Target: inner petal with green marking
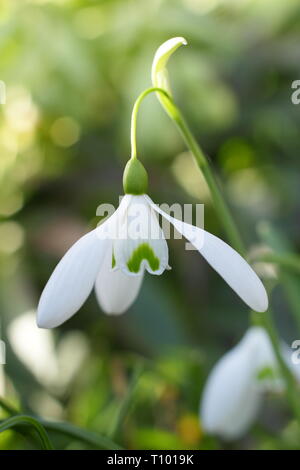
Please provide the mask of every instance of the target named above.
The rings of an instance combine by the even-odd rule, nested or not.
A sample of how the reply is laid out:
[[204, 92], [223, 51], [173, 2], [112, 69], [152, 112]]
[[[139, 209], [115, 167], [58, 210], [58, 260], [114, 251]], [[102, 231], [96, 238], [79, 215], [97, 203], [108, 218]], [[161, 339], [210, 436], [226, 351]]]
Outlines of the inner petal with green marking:
[[147, 260], [152, 271], [157, 271], [160, 266], [160, 260], [155, 254], [152, 248], [149, 244], [145, 242], [139, 245], [132, 253], [130, 258], [127, 262], [127, 266], [130, 272], [137, 273], [139, 272], [141, 264], [143, 260]]

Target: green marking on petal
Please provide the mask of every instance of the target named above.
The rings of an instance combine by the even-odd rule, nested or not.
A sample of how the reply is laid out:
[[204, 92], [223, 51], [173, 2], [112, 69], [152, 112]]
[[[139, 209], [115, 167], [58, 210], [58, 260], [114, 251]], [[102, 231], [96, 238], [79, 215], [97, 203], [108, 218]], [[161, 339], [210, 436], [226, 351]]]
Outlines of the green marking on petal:
[[160, 264], [160, 260], [156, 257], [154, 252], [148, 243], [143, 243], [137, 247], [133, 252], [130, 259], [128, 260], [127, 265], [129, 271], [135, 273], [139, 272], [140, 267], [142, 260], [147, 260], [152, 271], [158, 271]]
[[112, 255], [112, 267], [113, 269], [116, 265], [116, 262], [115, 257], [113, 252]]
[[267, 366], [266, 366], [259, 371], [257, 375], [257, 379], [261, 381], [268, 379], [275, 379], [276, 377], [276, 372], [271, 367]]

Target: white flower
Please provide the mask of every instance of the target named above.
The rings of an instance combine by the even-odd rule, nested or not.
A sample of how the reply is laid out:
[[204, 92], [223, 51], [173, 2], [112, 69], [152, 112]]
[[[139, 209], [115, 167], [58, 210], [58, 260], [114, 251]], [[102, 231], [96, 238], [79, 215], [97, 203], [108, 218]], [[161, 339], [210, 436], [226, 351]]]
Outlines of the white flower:
[[119, 207], [112, 216], [101, 225], [84, 236], [73, 245], [56, 267], [43, 292], [38, 307], [38, 326], [45, 328], [56, 327], [74, 315], [86, 300], [94, 286], [100, 306], [106, 313], [119, 314], [125, 311], [136, 299], [142, 282], [145, 270], [152, 274], [161, 275], [168, 266], [168, 247], [162, 231], [159, 225], [156, 213], [160, 214], [173, 224], [177, 231], [190, 241], [208, 262], [243, 300], [248, 306], [257, 311], [265, 311], [268, 306], [268, 299], [264, 286], [256, 274], [243, 258], [227, 244], [210, 233], [174, 218], [164, 212], [146, 195], [133, 196], [128, 194], [123, 197]]
[[187, 41], [182, 37], [175, 37], [168, 40], [162, 44], [157, 50], [154, 57], [152, 65], [151, 75], [153, 86], [164, 89], [170, 93], [170, 88], [168, 76], [168, 72], [166, 67], [169, 59], [174, 52], [182, 45], [187, 45]]
[[[187, 45], [186, 39], [182, 37], [176, 37], [168, 40], [159, 46], [155, 54], [152, 65], [151, 74], [151, 78], [153, 86], [164, 90], [170, 95], [172, 95], [169, 80], [169, 76], [167, 68], [167, 64], [169, 60], [172, 55], [179, 47], [183, 45]], [[157, 93], [157, 97], [167, 112], [172, 116], [172, 106], [167, 98], [160, 93]]]
[[[280, 377], [277, 362], [268, 336], [264, 329], [254, 325], [247, 332], [238, 345], [224, 355], [216, 364], [210, 374], [203, 392], [200, 413], [201, 424], [204, 430], [209, 433], [216, 434], [227, 440], [235, 439], [243, 435], [256, 419], [263, 397], [263, 393], [267, 390], [277, 392], [283, 390], [283, 382]], [[282, 343], [282, 352], [287, 364], [299, 380], [299, 371], [291, 364], [290, 355], [287, 345]]]

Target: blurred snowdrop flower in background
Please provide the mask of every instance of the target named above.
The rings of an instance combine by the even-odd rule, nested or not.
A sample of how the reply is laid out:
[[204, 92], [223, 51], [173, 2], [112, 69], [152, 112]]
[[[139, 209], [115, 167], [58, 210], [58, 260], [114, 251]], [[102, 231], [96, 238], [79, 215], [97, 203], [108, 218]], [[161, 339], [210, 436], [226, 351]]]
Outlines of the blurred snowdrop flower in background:
[[88, 355], [88, 347], [87, 342], [83, 334], [74, 331], [66, 334], [56, 347], [52, 331], [39, 329], [36, 324], [36, 311], [30, 311], [24, 313], [13, 320], [8, 327], [8, 338], [13, 350], [21, 362], [27, 367], [40, 383], [58, 392], [64, 391], [71, 382]]
[[8, 331], [8, 339], [15, 353], [20, 360], [34, 375], [40, 382], [49, 385], [53, 382], [58, 372], [58, 366], [56, 357], [53, 337], [51, 332], [38, 329], [35, 322], [35, 311], [29, 311], [17, 317], [9, 324]]
[[[283, 382], [280, 376], [276, 359], [274, 355], [270, 341], [264, 329], [258, 326], [253, 326], [246, 333], [240, 342], [220, 359], [211, 371], [203, 392], [200, 413], [201, 425], [206, 432], [218, 435], [226, 440], [233, 440], [241, 437], [250, 427], [257, 417], [263, 398], [264, 391], [279, 392], [283, 391]], [[300, 370], [291, 361], [291, 353], [287, 345], [282, 343], [282, 354], [287, 364], [291, 369], [299, 382], [300, 380]]]
[[85, 336], [85, 335], [78, 331], [70, 331], [65, 334], [61, 340], [57, 348], [58, 372], [58, 376], [56, 382], [56, 386], [63, 391], [70, 385], [77, 375], [90, 354], [88, 341]]

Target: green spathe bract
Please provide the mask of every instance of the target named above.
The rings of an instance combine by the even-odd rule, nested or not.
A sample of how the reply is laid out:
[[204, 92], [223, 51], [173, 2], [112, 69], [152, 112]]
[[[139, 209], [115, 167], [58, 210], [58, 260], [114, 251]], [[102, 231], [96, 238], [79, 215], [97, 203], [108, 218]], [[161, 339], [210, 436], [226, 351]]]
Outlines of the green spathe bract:
[[127, 163], [124, 171], [123, 178], [123, 186], [125, 194], [140, 195], [147, 193], [148, 183], [148, 176], [146, 171], [144, 167], [140, 161], [136, 158], [131, 158]]
[[152, 271], [158, 271], [160, 264], [160, 260], [156, 256], [151, 246], [147, 243], [142, 243], [134, 250], [130, 258], [127, 263], [127, 266], [130, 272], [137, 273], [139, 272], [140, 266], [143, 260], [147, 260]]

